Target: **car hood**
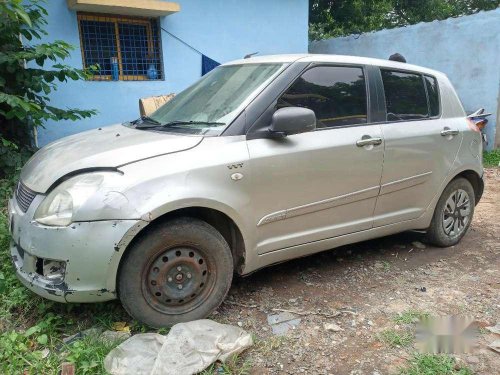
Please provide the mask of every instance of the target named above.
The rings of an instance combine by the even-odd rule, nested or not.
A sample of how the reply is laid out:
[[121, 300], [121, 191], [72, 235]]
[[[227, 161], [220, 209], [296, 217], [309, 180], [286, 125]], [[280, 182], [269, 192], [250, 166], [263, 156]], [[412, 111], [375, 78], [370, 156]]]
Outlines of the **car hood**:
[[88, 170], [96, 168], [114, 168], [137, 161], [161, 155], [182, 151], [195, 147], [202, 141], [204, 137], [178, 135], [151, 131], [139, 130], [119, 124], [92, 130], [66, 137], [49, 144], [40, 150], [26, 163], [21, 173], [21, 180], [31, 190], [42, 193], [46, 192], [52, 184], [60, 178], [72, 172]]

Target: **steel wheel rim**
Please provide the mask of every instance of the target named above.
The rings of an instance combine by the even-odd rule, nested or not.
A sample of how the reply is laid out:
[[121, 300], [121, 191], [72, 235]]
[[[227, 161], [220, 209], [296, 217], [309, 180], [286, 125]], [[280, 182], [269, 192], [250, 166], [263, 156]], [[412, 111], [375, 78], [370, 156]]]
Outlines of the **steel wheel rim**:
[[185, 247], [175, 247], [163, 251], [152, 258], [144, 268], [142, 277], [143, 283], [142, 288], [144, 297], [151, 307], [164, 314], [175, 315], [187, 313], [202, 304], [208, 297], [212, 291], [215, 283], [215, 268], [211, 260], [200, 249]]
[[444, 233], [450, 237], [456, 237], [463, 233], [469, 223], [471, 210], [471, 206], [469, 194], [463, 189], [453, 191], [446, 201], [442, 216], [442, 222]]

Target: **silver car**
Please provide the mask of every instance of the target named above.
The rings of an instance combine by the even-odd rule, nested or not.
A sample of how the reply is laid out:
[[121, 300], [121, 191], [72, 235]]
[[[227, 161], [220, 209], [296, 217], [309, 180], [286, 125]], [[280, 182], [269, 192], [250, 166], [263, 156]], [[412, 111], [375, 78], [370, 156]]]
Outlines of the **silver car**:
[[39, 295], [59, 302], [96, 302], [119, 298], [130, 315], [154, 328], [205, 317], [220, 305], [229, 290], [234, 272], [244, 275], [269, 265], [348, 244], [409, 230], [426, 230], [429, 243], [439, 246], [453, 246], [465, 235], [483, 191], [480, 132], [469, 120], [448, 78], [440, 72], [403, 63], [356, 57], [328, 55], [281, 55], [238, 60], [218, 67], [148, 117], [59, 139], [37, 152], [23, 168], [17, 189], [9, 204], [13, 264], [22, 283]]

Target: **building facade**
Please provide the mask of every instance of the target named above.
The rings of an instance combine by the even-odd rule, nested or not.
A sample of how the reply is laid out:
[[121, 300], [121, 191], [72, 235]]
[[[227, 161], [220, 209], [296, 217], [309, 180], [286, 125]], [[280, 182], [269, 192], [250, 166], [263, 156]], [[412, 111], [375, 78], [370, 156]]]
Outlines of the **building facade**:
[[62, 83], [58, 85], [58, 90], [51, 94], [51, 104], [60, 107], [98, 110], [98, 114], [89, 119], [73, 122], [69, 121], [49, 122], [38, 132], [38, 144], [42, 146], [59, 138], [89, 129], [138, 118], [140, 98], [179, 92], [200, 78], [203, 67], [210, 69], [213, 65], [233, 60], [255, 52], [260, 54], [303, 53], [308, 50], [308, 0], [180, 0], [174, 3], [158, 0], [52, 0], [45, 3], [48, 14], [47, 36], [41, 41], [63, 40], [76, 47], [64, 64], [79, 68], [98, 64], [99, 68], [91, 80]]

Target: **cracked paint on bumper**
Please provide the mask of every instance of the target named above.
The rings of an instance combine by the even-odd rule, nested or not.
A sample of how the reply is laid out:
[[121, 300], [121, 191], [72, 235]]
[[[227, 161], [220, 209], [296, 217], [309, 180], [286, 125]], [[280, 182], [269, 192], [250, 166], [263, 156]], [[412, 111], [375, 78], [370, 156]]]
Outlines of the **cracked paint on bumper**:
[[[43, 197], [37, 196], [26, 213], [21, 211], [14, 200], [9, 201], [9, 208], [10, 228], [13, 240], [10, 248], [12, 260], [18, 277], [25, 286], [37, 294], [48, 299], [60, 302], [95, 302], [111, 300], [116, 298], [116, 275], [120, 259], [125, 249], [136, 233], [148, 223], [141, 220], [108, 220], [73, 223], [66, 227], [50, 227], [39, 224], [32, 220], [34, 211]], [[40, 274], [40, 268], [37, 264], [38, 259], [47, 259], [59, 261], [66, 263], [64, 278], [62, 282], [56, 283]]]

